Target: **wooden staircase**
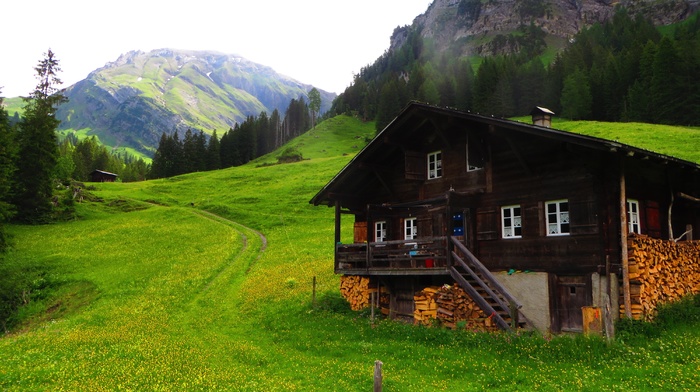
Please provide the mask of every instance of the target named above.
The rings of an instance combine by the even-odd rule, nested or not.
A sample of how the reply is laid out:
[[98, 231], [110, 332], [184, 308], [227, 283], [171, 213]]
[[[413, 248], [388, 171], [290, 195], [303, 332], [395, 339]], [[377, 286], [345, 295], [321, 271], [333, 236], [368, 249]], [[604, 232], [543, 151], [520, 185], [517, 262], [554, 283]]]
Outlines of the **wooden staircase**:
[[532, 324], [523, 316], [520, 310], [522, 306], [495, 278], [491, 273], [466, 247], [459, 239], [451, 236], [451, 241], [454, 246], [452, 252], [453, 264], [450, 268], [450, 274], [455, 280], [471, 297], [477, 304], [502, 330], [513, 331], [519, 328], [532, 328]]

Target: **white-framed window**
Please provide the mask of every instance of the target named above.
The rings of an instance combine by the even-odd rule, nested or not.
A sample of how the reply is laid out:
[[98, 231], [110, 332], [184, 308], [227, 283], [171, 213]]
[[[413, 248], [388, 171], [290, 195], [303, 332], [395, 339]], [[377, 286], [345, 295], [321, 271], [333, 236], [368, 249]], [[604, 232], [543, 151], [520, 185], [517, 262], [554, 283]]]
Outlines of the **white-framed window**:
[[378, 221], [376, 222], [375, 223], [375, 241], [378, 242], [382, 242], [386, 241], [386, 221]]
[[639, 201], [632, 199], [627, 199], [627, 214], [628, 228], [628, 232], [631, 233], [641, 234], [641, 230], [639, 210]]
[[569, 204], [567, 199], [562, 200], [550, 201], [545, 203], [546, 218], [547, 226], [547, 236], [570, 235], [569, 212]]
[[428, 154], [427, 157], [428, 179], [434, 179], [442, 177], [442, 155], [441, 151], [437, 151]]
[[474, 141], [470, 145], [469, 138], [467, 138], [466, 149], [466, 164], [468, 172], [473, 171], [481, 170], [483, 167], [483, 157], [478, 153]]
[[502, 238], [521, 238], [522, 234], [522, 226], [521, 209], [520, 205], [513, 205], [511, 206], [505, 206], [501, 208], [502, 216]]
[[404, 221], [404, 239], [407, 240], [412, 240], [417, 238], [417, 222], [415, 217], [411, 218], [406, 218]]

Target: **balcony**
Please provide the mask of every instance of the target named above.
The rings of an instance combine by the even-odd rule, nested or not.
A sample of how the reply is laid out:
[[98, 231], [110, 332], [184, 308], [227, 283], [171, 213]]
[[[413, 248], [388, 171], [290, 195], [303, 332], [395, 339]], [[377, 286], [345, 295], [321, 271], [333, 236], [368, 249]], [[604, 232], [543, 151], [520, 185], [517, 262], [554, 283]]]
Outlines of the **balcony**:
[[448, 274], [448, 252], [447, 237], [420, 238], [409, 240], [399, 240], [379, 242], [344, 244], [340, 243], [336, 244], [335, 255], [335, 272], [345, 274], [396, 275], [437, 275]]

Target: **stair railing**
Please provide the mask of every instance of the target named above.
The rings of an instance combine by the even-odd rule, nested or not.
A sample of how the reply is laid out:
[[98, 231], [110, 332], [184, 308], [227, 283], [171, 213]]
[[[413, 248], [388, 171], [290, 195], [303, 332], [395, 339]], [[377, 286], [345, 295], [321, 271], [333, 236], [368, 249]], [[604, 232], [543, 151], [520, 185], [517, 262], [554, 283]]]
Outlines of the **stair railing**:
[[[455, 237], [451, 237], [451, 242], [470, 262], [471, 266], [466, 262], [453, 250], [452, 256], [459, 266], [467, 272], [478, 285], [482, 287], [487, 294], [496, 301], [501, 308], [508, 311], [514, 328], [518, 325], [520, 313], [518, 309], [522, 308], [522, 304], [514, 297], [510, 294], [506, 288], [502, 286], [492, 273], [476, 258], [466, 246]], [[497, 320], [501, 319], [502, 323], [498, 323], [502, 329], [508, 330], [507, 323], [493, 309], [488, 302], [484, 301], [473, 287], [473, 291], [472, 296], [485, 311], [498, 315]], [[457, 269], [453, 266], [450, 271], [452, 276], [459, 275], [467, 286], [471, 286], [462, 276]], [[479, 298], [488, 306], [485, 308], [481, 305]], [[489, 284], [483, 280], [489, 280]], [[502, 324], [506, 325], [505, 329]], [[497, 294], [494, 289], [498, 292]]]

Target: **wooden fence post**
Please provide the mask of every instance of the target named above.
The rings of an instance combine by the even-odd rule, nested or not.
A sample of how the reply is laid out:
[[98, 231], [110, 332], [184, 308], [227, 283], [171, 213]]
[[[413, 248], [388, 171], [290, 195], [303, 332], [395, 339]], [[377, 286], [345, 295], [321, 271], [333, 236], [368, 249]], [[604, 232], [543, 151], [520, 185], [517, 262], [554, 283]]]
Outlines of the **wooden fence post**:
[[376, 392], [381, 392], [382, 390], [382, 367], [383, 363], [381, 361], [377, 360], [375, 361], [374, 374], [374, 387], [373, 391]]
[[315, 308], [316, 302], [316, 276], [313, 276], [312, 302], [312, 304]]

